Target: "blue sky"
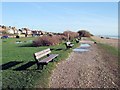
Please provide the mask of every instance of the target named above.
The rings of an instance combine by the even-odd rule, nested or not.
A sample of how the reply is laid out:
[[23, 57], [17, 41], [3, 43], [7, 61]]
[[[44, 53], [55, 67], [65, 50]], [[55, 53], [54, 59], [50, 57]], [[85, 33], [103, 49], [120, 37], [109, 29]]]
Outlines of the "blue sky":
[[18, 28], [27, 27], [31, 29], [37, 29], [45, 31], [56, 32], [62, 32], [66, 30], [77, 31], [83, 29], [85, 29], [96, 35], [117, 35], [118, 33], [118, 3], [116, 2], [55, 2], [34, 2], [3, 2], [2, 5], [2, 24], [9, 26], [15, 26]]

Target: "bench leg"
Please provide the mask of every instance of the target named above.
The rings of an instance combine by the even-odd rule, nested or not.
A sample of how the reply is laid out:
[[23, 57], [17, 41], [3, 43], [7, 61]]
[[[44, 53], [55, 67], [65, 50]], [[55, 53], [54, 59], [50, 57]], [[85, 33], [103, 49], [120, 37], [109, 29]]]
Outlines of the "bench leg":
[[37, 64], [37, 69], [38, 69], [42, 70], [44, 65], [42, 64]]
[[37, 69], [38, 69], [42, 70], [45, 64], [46, 65], [48, 64], [46, 63], [40, 63], [38, 64], [37, 65]]
[[67, 50], [68, 49], [71, 47], [67, 46]]
[[54, 59], [53, 59], [49, 62], [54, 62]]
[[54, 62], [55, 60], [54, 59], [58, 57], [55, 57], [55, 58], [50, 61], [50, 62]]

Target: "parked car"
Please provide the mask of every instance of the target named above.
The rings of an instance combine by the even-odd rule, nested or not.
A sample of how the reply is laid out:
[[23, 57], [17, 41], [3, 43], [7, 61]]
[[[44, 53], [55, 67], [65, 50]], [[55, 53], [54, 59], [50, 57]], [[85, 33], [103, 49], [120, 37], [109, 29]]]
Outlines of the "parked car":
[[2, 36], [1, 39], [6, 39], [10, 37], [7, 36]]

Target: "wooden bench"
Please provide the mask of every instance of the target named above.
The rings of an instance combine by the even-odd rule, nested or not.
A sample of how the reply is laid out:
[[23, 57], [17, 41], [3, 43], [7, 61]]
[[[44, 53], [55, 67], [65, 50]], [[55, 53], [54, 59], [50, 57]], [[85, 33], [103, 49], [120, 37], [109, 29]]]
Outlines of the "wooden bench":
[[[50, 55], [51, 51], [49, 47], [48, 49], [46, 49], [42, 51], [34, 53], [34, 58], [36, 62], [37, 66], [37, 69], [41, 69], [39, 68], [43, 69], [43, 66], [48, 64], [49, 62], [54, 61], [52, 60], [58, 56], [58, 54], [51, 54]], [[43, 58], [44, 56], [48, 56], [47, 57], [41, 60], [42, 56]]]
[[75, 39], [76, 43], [79, 43], [79, 40], [77, 39]]
[[66, 42], [65, 44], [67, 48], [71, 48], [75, 45], [70, 42]]

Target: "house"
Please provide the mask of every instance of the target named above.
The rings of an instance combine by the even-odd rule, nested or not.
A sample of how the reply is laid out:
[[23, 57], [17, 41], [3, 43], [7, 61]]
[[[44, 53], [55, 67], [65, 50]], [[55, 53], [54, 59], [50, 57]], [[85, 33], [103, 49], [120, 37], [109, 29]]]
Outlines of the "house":
[[34, 36], [38, 36], [42, 35], [42, 32], [37, 30], [33, 30], [35, 31], [32, 31], [32, 35]]
[[1, 26], [0, 29], [0, 36], [4, 30]]
[[10, 28], [10, 29], [7, 30], [7, 33], [12, 34], [17, 34], [18, 32], [18, 30], [16, 29], [14, 30]]
[[22, 34], [26, 34], [31, 35], [33, 34], [31, 30], [27, 29], [27, 30], [24, 28], [21, 29], [22, 33]]
[[26, 34], [26, 30], [22, 28], [21, 31], [23, 32], [20, 34]]
[[14, 30], [12, 29], [10, 29], [6, 31], [10, 34], [14, 34]]
[[31, 30], [29, 30], [27, 31], [28, 35], [32, 35], [33, 34]]
[[0, 32], [4, 31], [5, 29], [4, 30], [1, 26], [0, 28]]
[[51, 32], [47, 32], [48, 35], [55, 35]]
[[21, 35], [22, 34], [22, 30], [20, 29], [18, 29], [18, 35]]
[[44, 35], [47, 33], [45, 31], [41, 31], [41, 34]]
[[4, 34], [2, 33], [11, 34], [17, 34], [18, 32], [17, 28], [16, 30], [15, 28], [14, 30], [8, 27], [4, 28], [0, 27], [0, 33]]

